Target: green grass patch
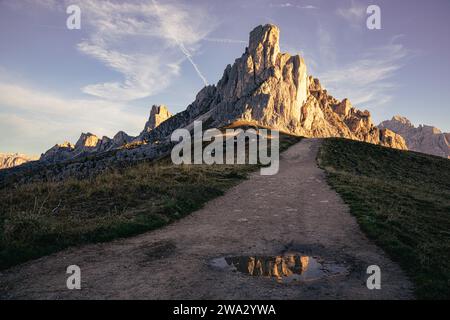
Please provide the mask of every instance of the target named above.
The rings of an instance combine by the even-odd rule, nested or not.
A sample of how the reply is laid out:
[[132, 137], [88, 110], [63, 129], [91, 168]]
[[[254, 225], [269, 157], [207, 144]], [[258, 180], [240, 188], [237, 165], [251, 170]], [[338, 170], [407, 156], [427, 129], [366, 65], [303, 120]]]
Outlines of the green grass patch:
[[245, 178], [248, 172], [254, 169], [250, 166], [208, 166], [204, 165], [188, 166], [175, 166], [166, 161], [160, 163], [143, 163], [124, 169], [101, 174], [94, 178], [82, 180], [69, 180], [62, 182], [33, 183], [0, 190], [0, 268], [4, 268], [72, 246], [86, 243], [101, 242], [134, 235], [163, 226], [199, 208], [206, 202], [222, 194], [229, 188]]
[[363, 231], [390, 255], [392, 259], [398, 262], [415, 284], [417, 297], [423, 299], [450, 299], [450, 161], [446, 159], [412, 152], [406, 152], [360, 142], [342, 139], [328, 139], [323, 142], [318, 157], [319, 164], [327, 173], [328, 181], [350, 207], [352, 213], [357, 219]]
[[[0, 270], [36, 258], [73, 246], [90, 243], [110, 241], [118, 238], [131, 236], [164, 226], [200, 208], [208, 201], [218, 196], [247, 177], [248, 173], [258, 169], [259, 165], [173, 165], [168, 157], [155, 162], [145, 162], [122, 168], [114, 168], [88, 179], [70, 179], [60, 182], [35, 182], [17, 185], [11, 185], [0, 190]], [[302, 138], [281, 134], [280, 149], [284, 150]]]

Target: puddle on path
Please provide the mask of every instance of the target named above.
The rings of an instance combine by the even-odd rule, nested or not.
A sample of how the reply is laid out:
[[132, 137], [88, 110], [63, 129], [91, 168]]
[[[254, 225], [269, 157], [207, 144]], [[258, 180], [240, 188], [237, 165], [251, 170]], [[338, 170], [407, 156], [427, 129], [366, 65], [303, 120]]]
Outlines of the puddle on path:
[[307, 256], [296, 254], [288, 254], [277, 256], [251, 256], [223, 257], [217, 258], [211, 261], [211, 266], [218, 269], [231, 272], [238, 272], [256, 277], [267, 278], [272, 278], [280, 283], [303, 282], [308, 282], [336, 276], [346, 275], [348, 272], [345, 266], [331, 262], [328, 262], [319, 257]]

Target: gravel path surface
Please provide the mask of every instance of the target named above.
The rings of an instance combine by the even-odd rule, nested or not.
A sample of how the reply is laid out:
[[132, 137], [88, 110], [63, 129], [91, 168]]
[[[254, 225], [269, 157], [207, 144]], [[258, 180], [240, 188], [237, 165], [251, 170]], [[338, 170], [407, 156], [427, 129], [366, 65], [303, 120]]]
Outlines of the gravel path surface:
[[[259, 299], [413, 299], [412, 285], [397, 265], [393, 262], [361, 232], [355, 220], [339, 196], [325, 183], [325, 173], [317, 167], [315, 158], [320, 144], [319, 139], [304, 139], [281, 155], [280, 172], [274, 176], [260, 176], [259, 171], [251, 175], [249, 179], [228, 191], [225, 195], [210, 202], [202, 209], [167, 227], [132, 238], [119, 240], [109, 243], [72, 248], [10, 269], [0, 274], [0, 298], [7, 299]], [[296, 253], [320, 258], [329, 263], [345, 266], [347, 272], [306, 282], [297, 281], [278, 283], [275, 279], [256, 277], [211, 266], [211, 260], [226, 256], [275, 256]], [[67, 290], [66, 285], [66, 268], [70, 265], [77, 265], [81, 268], [82, 290]], [[366, 285], [367, 277], [366, 270], [369, 265], [378, 265], [381, 269], [381, 290], [369, 290]]]

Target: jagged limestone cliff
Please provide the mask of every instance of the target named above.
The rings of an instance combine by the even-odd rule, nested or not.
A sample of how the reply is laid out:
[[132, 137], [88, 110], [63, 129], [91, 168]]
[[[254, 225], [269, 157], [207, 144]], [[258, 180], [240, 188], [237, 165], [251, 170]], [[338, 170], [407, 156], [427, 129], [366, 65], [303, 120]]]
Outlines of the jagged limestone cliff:
[[[342, 137], [402, 149], [407, 149], [404, 138], [387, 128], [380, 129], [373, 125], [370, 112], [356, 109], [347, 98], [340, 101], [329, 94], [322, 86], [319, 80], [308, 75], [305, 61], [298, 55], [292, 56], [287, 53], [281, 53], [279, 46], [280, 31], [276, 26], [270, 24], [256, 27], [250, 34], [248, 46], [242, 56], [226, 67], [222, 77], [217, 84], [204, 87], [197, 95], [195, 100], [184, 111], [172, 116], [167, 107], [161, 105], [152, 107], [149, 118], [141, 134], [133, 138], [121, 132], [112, 139], [105, 137], [101, 139], [92, 134], [82, 134], [78, 142], [74, 145], [69, 144], [57, 145], [42, 155], [41, 160], [44, 164], [76, 159], [83, 156], [101, 154], [102, 166], [98, 163], [85, 165], [89, 168], [107, 166], [116, 161], [154, 158], [170, 149], [170, 137], [173, 131], [180, 128], [192, 128], [193, 121], [203, 121], [203, 129], [225, 126], [235, 122], [255, 124], [306, 137]], [[72, 162], [73, 172], [80, 167]]]
[[40, 161], [51, 163], [53, 163], [71, 159], [88, 154], [93, 154], [113, 150], [119, 148], [132, 141], [133, 138], [129, 136], [124, 132], [120, 130], [112, 139], [105, 136], [100, 139], [100, 138], [91, 133], [82, 133], [75, 145], [74, 145], [69, 142], [65, 142], [62, 144], [58, 144], [53, 147], [41, 155]]
[[6, 169], [15, 167], [31, 161], [38, 160], [34, 157], [31, 157], [23, 154], [15, 153], [0, 153], [0, 170], [2, 169]]
[[390, 131], [380, 131], [373, 123], [369, 112], [356, 110], [347, 98], [340, 102], [331, 96], [321, 85], [319, 80], [307, 75], [307, 70], [304, 60], [299, 55], [293, 56], [279, 51], [279, 28], [271, 24], [255, 28], [250, 34], [249, 45], [242, 56], [231, 65], [227, 66], [221, 79], [216, 86], [209, 86], [200, 91], [195, 101], [183, 112], [169, 119], [144, 138], [151, 143], [168, 137], [173, 130], [182, 127], [186, 127], [195, 120], [201, 120], [215, 127], [220, 127], [236, 121], [244, 121], [308, 137], [344, 137], [406, 150], [406, 145], [401, 137]]
[[450, 133], [443, 133], [438, 128], [430, 126], [422, 125], [416, 128], [407, 118], [400, 116], [395, 116], [390, 120], [382, 122], [378, 127], [384, 129], [389, 129], [405, 138], [407, 146], [410, 150], [438, 156], [450, 159]]

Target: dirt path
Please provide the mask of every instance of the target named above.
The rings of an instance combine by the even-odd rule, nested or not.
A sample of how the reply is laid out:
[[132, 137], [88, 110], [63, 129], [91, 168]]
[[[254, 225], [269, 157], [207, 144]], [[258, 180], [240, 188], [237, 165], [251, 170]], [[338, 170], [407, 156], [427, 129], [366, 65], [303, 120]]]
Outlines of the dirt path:
[[[211, 201], [204, 208], [165, 228], [135, 237], [105, 244], [91, 245], [67, 250], [14, 268], [0, 274], [0, 297], [4, 299], [30, 298], [35, 299], [281, 299], [405, 299], [412, 298], [411, 285], [397, 265], [388, 259], [382, 251], [366, 239], [341, 199], [325, 182], [325, 173], [317, 167], [315, 159], [320, 141], [309, 138], [292, 147], [281, 156], [280, 173], [275, 176], [260, 176], [259, 172], [252, 175], [250, 179], [233, 188], [224, 196]], [[279, 255], [288, 252], [299, 252], [347, 266], [348, 274], [309, 282], [277, 283], [274, 279], [260, 278], [218, 269], [209, 265], [212, 259], [223, 256], [258, 255]], [[66, 267], [73, 264], [80, 266], [82, 275], [82, 290], [66, 290]], [[382, 290], [368, 290], [366, 286], [366, 268], [370, 265], [378, 265], [381, 269]]]

